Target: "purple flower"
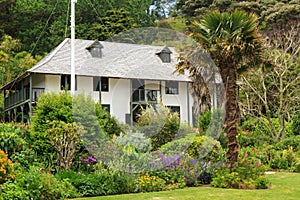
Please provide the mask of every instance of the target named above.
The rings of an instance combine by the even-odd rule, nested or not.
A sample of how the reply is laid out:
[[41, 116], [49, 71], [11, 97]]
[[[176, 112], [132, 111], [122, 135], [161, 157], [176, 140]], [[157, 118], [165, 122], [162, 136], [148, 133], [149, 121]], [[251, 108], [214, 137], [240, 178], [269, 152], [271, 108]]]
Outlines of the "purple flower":
[[88, 159], [92, 162], [96, 162], [96, 160], [93, 156], [89, 156]]
[[153, 168], [155, 167], [155, 162], [149, 162], [150, 167]]

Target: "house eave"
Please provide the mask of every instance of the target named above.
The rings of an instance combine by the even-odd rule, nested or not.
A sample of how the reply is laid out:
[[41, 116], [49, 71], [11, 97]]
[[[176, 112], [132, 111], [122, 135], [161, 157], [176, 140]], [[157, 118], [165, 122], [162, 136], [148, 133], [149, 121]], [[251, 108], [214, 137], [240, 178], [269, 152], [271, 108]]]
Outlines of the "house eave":
[[27, 71], [27, 72], [24, 73], [18, 77], [6, 84], [0, 88], [1, 91], [7, 90], [12, 88], [14, 84], [27, 77], [31, 74], [31, 73]]

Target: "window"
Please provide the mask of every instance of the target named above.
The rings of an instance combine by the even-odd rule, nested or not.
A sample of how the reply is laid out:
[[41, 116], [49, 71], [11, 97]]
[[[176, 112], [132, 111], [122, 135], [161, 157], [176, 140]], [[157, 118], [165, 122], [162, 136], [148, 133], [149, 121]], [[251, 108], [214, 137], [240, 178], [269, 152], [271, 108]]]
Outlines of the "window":
[[145, 81], [140, 79], [133, 79], [131, 80], [132, 88], [132, 101], [135, 102], [141, 101], [145, 101]]
[[159, 52], [155, 54], [158, 55], [164, 64], [165, 63], [170, 63], [171, 61], [171, 56], [170, 54], [172, 53], [168, 47], [166, 46]]
[[[71, 88], [71, 75], [61, 75], [61, 90], [70, 90]], [[77, 90], [77, 76], [75, 76], [75, 90]]]
[[102, 56], [102, 53], [101, 48], [102, 50], [103, 46], [97, 39], [93, 44], [86, 48], [91, 53], [92, 57], [99, 58], [103, 57]]
[[160, 56], [161, 60], [165, 63], [170, 63], [171, 61], [170, 54], [168, 53], [161, 53]]
[[166, 81], [166, 94], [177, 94], [179, 93], [178, 88], [178, 82], [172, 81]]
[[99, 91], [99, 84], [100, 82], [101, 90], [102, 91], [104, 91], [108, 92], [109, 90], [109, 79], [106, 77], [93, 77], [93, 90], [95, 91]]
[[174, 113], [177, 112], [179, 115], [180, 117], [180, 106], [167, 106], [170, 110], [173, 114]]
[[103, 104], [101, 105], [103, 110], [106, 110], [109, 114], [110, 112], [110, 104]]

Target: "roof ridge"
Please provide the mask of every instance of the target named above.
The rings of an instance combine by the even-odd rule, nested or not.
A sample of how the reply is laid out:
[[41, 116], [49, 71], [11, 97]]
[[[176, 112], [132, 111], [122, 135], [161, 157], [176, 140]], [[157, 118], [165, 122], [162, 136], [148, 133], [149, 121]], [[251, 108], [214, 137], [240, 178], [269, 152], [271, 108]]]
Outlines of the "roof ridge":
[[50, 54], [39, 62], [33, 67], [28, 70], [27, 71], [27, 72], [31, 72], [37, 69], [51, 60], [57, 53], [67, 42], [68, 40], [69, 42], [70, 38], [66, 38], [51, 52], [50, 53]]

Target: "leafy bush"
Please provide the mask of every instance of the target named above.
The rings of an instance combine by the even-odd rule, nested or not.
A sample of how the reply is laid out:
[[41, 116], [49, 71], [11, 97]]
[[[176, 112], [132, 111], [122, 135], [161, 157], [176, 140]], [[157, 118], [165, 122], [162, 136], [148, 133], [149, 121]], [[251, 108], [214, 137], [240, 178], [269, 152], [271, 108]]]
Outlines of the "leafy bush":
[[250, 147], [261, 146], [265, 144], [272, 144], [273, 142], [272, 138], [266, 135], [262, 134], [258, 131], [254, 130], [254, 131], [247, 129], [243, 129], [245, 128], [238, 127], [238, 134], [237, 138], [240, 145], [245, 147], [250, 146]]
[[211, 120], [211, 112], [212, 111], [208, 110], [206, 111], [199, 116], [198, 126], [200, 130], [199, 132], [205, 132], [208, 128], [210, 126]]
[[266, 146], [264, 146], [260, 149], [257, 149], [253, 147], [251, 149], [250, 147], [246, 148], [242, 148], [240, 151], [244, 153], [249, 155], [250, 157], [254, 157], [260, 161], [263, 164], [270, 169], [278, 169], [291, 170], [295, 170], [295, 166], [298, 160], [296, 151], [295, 153], [292, 148], [281, 150], [276, 149], [274, 146], [270, 145]]
[[269, 163], [270, 168], [275, 169], [276, 169], [295, 170], [295, 166], [298, 160], [297, 155], [292, 149], [289, 149], [285, 150], [279, 150], [271, 151], [270, 154], [270, 159], [268, 165]]
[[99, 141], [109, 135], [118, 134], [120, 130], [115, 119], [108, 113], [102, 109], [100, 104], [96, 104], [90, 97], [86, 97], [83, 95], [79, 95], [73, 98], [66, 92], [62, 92], [58, 94], [52, 93], [43, 94], [38, 100], [36, 108], [36, 115], [33, 119], [31, 137], [33, 149], [38, 153], [38, 160], [48, 166], [53, 166], [55, 165], [54, 161], [57, 160], [57, 155], [52, 146], [54, 140], [50, 141], [51, 135], [55, 133], [51, 132], [54, 121], [60, 121], [61, 123], [70, 124], [74, 122], [83, 126], [84, 130], [80, 132], [80, 136], [83, 142], [78, 144], [80, 147], [80, 151], [84, 151], [83, 143], [87, 147], [99, 146]]
[[120, 135], [121, 131], [120, 127], [119, 127], [116, 119], [112, 116], [106, 110], [101, 107], [101, 104], [97, 103], [95, 106], [96, 115], [99, 122], [99, 125], [101, 129], [102, 130], [108, 135], [110, 136], [117, 135], [117, 136]]
[[105, 169], [99, 165], [98, 166], [93, 173], [86, 174], [82, 173], [77, 173], [72, 171], [66, 172], [60, 172], [56, 174], [56, 177], [61, 180], [67, 180], [72, 183], [83, 196], [99, 196], [104, 195], [121, 194], [133, 192], [134, 183], [133, 176], [129, 174], [118, 171], [108, 170], [110, 169]]
[[114, 142], [115, 142], [122, 146], [131, 145], [132, 145], [140, 152], [147, 152], [151, 150], [151, 148], [150, 139], [145, 137], [143, 133], [128, 133], [124, 135], [121, 135], [115, 138]]
[[24, 138], [24, 137], [27, 133], [28, 130], [23, 126], [22, 128], [20, 125], [9, 123], [3, 123], [5, 124], [0, 124], [0, 149], [3, 149], [4, 151], [9, 153], [9, 156], [11, 156], [11, 154], [22, 149], [22, 146], [27, 144], [27, 143]]
[[14, 169], [12, 163], [12, 162], [8, 157], [8, 156], [5, 152], [0, 149], [0, 188], [2, 184], [9, 180], [13, 180], [15, 178]]
[[219, 142], [212, 138], [207, 136], [196, 136], [193, 141], [187, 150], [186, 153], [192, 157], [196, 159], [208, 161], [215, 161], [219, 156], [220, 149], [221, 147]]
[[234, 164], [231, 169], [226, 167], [225, 164], [222, 168], [215, 170], [211, 184], [211, 185], [215, 187], [228, 188], [251, 189], [264, 189], [268, 188], [270, 184], [268, 180], [264, 176], [265, 166], [261, 164], [260, 160], [255, 157], [252, 157], [247, 151], [240, 153], [238, 162]]
[[73, 121], [72, 100], [72, 98], [69, 93], [65, 92], [62, 92], [57, 94], [55, 93], [47, 93], [42, 95], [38, 100], [36, 108], [36, 115], [33, 117], [32, 124], [33, 131], [39, 133], [44, 133], [49, 127], [47, 121], [52, 121], [57, 120], [62, 121], [68, 123], [72, 123]]
[[23, 167], [27, 169], [29, 169], [30, 166], [35, 164], [36, 162], [37, 164], [36, 154], [34, 150], [32, 149], [32, 145], [27, 145], [29, 146], [24, 146], [19, 148], [23, 150], [17, 151], [11, 155], [11, 160], [16, 163], [18, 163]]
[[299, 151], [300, 149], [300, 135], [296, 135], [298, 136], [292, 136], [287, 138], [282, 141], [279, 142], [275, 144], [275, 148], [279, 150], [282, 150], [292, 148], [294, 152]]
[[[253, 137], [249, 139], [256, 145], [269, 144], [274, 144], [276, 137], [276, 136], [272, 134], [266, 125], [271, 123], [274, 127], [276, 133], [277, 135], [280, 131], [281, 127], [280, 122], [278, 118], [272, 118], [271, 117], [270, 122], [265, 118], [246, 118], [246, 120], [242, 122], [241, 126], [240, 127], [242, 131], [245, 131], [251, 133], [251, 137]], [[287, 122], [285, 122], [285, 126], [284, 133], [287, 137], [289, 137], [293, 135], [292, 130], [292, 124]], [[281, 134], [279, 140], [281, 140], [284, 138]]]
[[3, 186], [3, 191], [0, 197], [1, 200], [1, 196], [4, 200], [6, 199], [23, 200], [29, 200], [29, 195], [28, 191], [27, 191], [22, 187], [20, 185], [16, 184], [13, 182], [7, 181]]
[[53, 121], [57, 120], [62, 121], [68, 123], [73, 123], [72, 101], [72, 97], [66, 92], [62, 92], [57, 94], [55, 93], [47, 93], [42, 95], [38, 100], [36, 108], [36, 115], [32, 118], [32, 122], [31, 126], [32, 130], [30, 134], [30, 137], [32, 141], [32, 146], [35, 152], [37, 152], [38, 158], [41, 163], [44, 163], [49, 166], [53, 165], [56, 159], [56, 153], [53, 148], [49, 137], [46, 130], [50, 129], [49, 121]]
[[194, 134], [190, 134], [185, 137], [186, 138], [180, 138], [182, 139], [175, 140], [164, 145], [159, 149], [164, 155], [173, 155], [180, 154], [178, 155], [185, 154], [185, 153], [190, 156], [194, 159], [204, 161], [209, 161], [213, 162], [218, 161], [221, 156], [222, 158], [221, 151], [221, 147], [219, 142], [212, 138], [207, 136], [197, 136]]
[[208, 110], [203, 113], [199, 118], [199, 124], [198, 122], [199, 128], [199, 132], [200, 134], [209, 136], [217, 140], [221, 143], [222, 147], [226, 147], [227, 146], [225, 134], [224, 136], [223, 122], [223, 118], [224, 112], [222, 109], [216, 109], [212, 111]]
[[295, 170], [294, 171], [298, 173], [300, 173], [300, 158], [297, 163], [295, 165]]
[[46, 132], [49, 137], [54, 149], [56, 150], [57, 154], [57, 161], [62, 169], [69, 170], [70, 170], [71, 165], [76, 154], [80, 148], [78, 144], [79, 144], [80, 140], [77, 134], [79, 134], [83, 131], [82, 127], [77, 125], [75, 122], [71, 123], [66, 123], [62, 121], [55, 121], [57, 120], [49, 122], [48, 123], [51, 127]]
[[26, 199], [48, 199], [50, 200], [63, 199], [71, 197], [78, 197], [79, 195], [74, 187], [66, 180], [59, 181], [58, 179], [48, 171], [47, 172], [35, 166], [31, 166], [28, 172], [19, 172], [16, 177], [15, 181], [7, 184], [4, 189], [4, 196], [7, 197], [12, 196], [14, 200], [21, 196], [23, 197], [26, 193]]
[[185, 153], [188, 148], [192, 143], [194, 139], [196, 136], [196, 134], [188, 134], [186, 137], [174, 140], [161, 146], [159, 149], [159, 151], [163, 153], [165, 155], [185, 154]]
[[145, 136], [151, 138], [151, 145], [154, 151], [155, 150], [156, 150], [163, 145], [173, 140], [178, 132], [180, 124], [180, 120], [178, 114], [179, 113], [172, 113], [169, 108], [168, 108], [161, 104], [158, 104], [155, 108], [151, 106], [142, 111], [139, 117], [138, 124], [140, 131], [141, 132], [145, 134]]

